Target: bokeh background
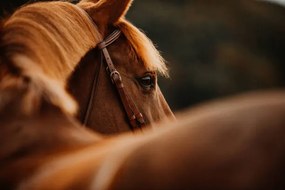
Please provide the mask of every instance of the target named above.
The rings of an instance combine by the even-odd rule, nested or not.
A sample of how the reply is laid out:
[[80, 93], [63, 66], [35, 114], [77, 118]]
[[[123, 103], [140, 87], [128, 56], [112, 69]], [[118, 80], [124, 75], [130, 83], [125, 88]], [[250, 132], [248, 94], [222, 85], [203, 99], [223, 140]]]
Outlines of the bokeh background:
[[[170, 69], [170, 79], [160, 78], [160, 85], [172, 109], [175, 111], [181, 110], [201, 102], [254, 90], [267, 89], [284, 88], [285, 82], [285, 8], [280, 5], [266, 1], [242, 0], [135, 0], [127, 16], [129, 20], [144, 31], [151, 38], [167, 61]], [[0, 2], [1, 8], [1, 15], [7, 15], [14, 9], [28, 1], [21, 0], [17, 0], [3, 1]]]

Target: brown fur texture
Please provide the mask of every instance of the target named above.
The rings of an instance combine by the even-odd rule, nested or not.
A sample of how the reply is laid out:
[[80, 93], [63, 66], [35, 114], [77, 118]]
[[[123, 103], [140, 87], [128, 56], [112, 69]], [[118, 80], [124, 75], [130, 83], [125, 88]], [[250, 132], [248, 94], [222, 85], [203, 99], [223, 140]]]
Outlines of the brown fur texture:
[[99, 27], [100, 31], [104, 34], [106, 34], [106, 30], [109, 25], [112, 24], [116, 23], [120, 18], [124, 17], [130, 6], [132, 2], [132, 0], [124, 0], [120, 1], [112, 0], [99, 0], [101, 1], [93, 0], [84, 0], [79, 3], [79, 6], [83, 7]]
[[[47, 103], [42, 104], [40, 112], [32, 117], [24, 115], [20, 112], [12, 115], [18, 107], [25, 89], [17, 89], [17, 95], [12, 101], [8, 102], [5, 112], [1, 112], [0, 181], [1, 187], [7, 189], [104, 189], [210, 189], [265, 189], [284, 189], [284, 152], [285, 142], [283, 137], [285, 121], [285, 104], [283, 91], [250, 94], [206, 104], [190, 110], [179, 117], [179, 121], [174, 123], [161, 123], [163, 127], [147, 131], [143, 134], [127, 134], [104, 138], [78, 126], [73, 120], [65, 115], [57, 108]], [[15, 92], [10, 92], [15, 96]]]

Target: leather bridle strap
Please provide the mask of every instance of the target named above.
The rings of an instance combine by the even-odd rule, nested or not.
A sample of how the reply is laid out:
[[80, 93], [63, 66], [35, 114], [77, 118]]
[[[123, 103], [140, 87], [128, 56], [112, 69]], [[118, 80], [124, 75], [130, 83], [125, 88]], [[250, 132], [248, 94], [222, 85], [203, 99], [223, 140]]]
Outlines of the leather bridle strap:
[[140, 128], [145, 125], [145, 120], [142, 114], [137, 108], [134, 102], [127, 94], [124, 87], [120, 73], [117, 71], [114, 65], [109, 53], [106, 47], [110, 45], [114, 42], [120, 37], [121, 33], [121, 31], [117, 29], [104, 40], [100, 43], [98, 44], [98, 48], [102, 51], [102, 55], [103, 55], [105, 59], [105, 64], [106, 62], [108, 70], [110, 73], [110, 77], [112, 82], [116, 88], [123, 106], [126, 113], [128, 117], [132, 129]]
[[[86, 126], [92, 110], [92, 105], [95, 98], [96, 92], [99, 81], [99, 75], [102, 68], [102, 64], [97, 64], [98, 66], [95, 65], [95, 72], [94, 77], [92, 83], [92, 87], [90, 93], [88, 102], [84, 116], [81, 121], [83, 125], [85, 125]], [[100, 57], [102, 63], [102, 56], [101, 58]]]

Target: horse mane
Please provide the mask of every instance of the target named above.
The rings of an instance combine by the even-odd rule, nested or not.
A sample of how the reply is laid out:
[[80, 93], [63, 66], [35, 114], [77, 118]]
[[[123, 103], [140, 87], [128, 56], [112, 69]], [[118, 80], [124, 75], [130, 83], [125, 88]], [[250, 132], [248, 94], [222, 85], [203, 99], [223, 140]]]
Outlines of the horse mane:
[[155, 70], [157, 71], [164, 76], [168, 76], [168, 69], [165, 63], [165, 61], [149, 38], [141, 31], [126, 20], [124, 19], [120, 19], [118, 23], [116, 25], [124, 34], [136, 52], [138, 56], [142, 61], [143, 62], [145, 67], [151, 70]]
[[[88, 51], [96, 46], [103, 39], [95, 25], [86, 14], [78, 7], [70, 3], [58, 1], [48, 2], [33, 3], [25, 6], [16, 11], [11, 17], [2, 22], [0, 28], [1, 32], [0, 41], [0, 90], [6, 89], [12, 86], [19, 86], [24, 83], [29, 83], [29, 89], [38, 93], [52, 103], [68, 113], [74, 114], [77, 109], [76, 105], [73, 99], [66, 90], [66, 84], [69, 77], [74, 70], [77, 64]], [[146, 67], [152, 70], [156, 70], [167, 77], [167, 68], [163, 59], [150, 40], [140, 31], [122, 17], [116, 25], [124, 34], [142, 62]], [[31, 102], [30, 105], [38, 105]]]
[[[63, 80], [69, 77], [75, 66], [86, 52], [101, 40], [100, 34], [96, 31], [91, 23], [86, 21], [85, 15], [79, 13], [77, 7], [71, 4], [64, 2], [43, 2], [41, 3], [35, 3], [24, 7], [15, 12], [4, 24], [5, 30], [3, 41], [5, 42], [9, 52], [13, 56], [17, 54], [27, 55], [43, 69], [44, 73], [56, 79]], [[46, 65], [47, 59], [49, 63]]]
[[[88, 19], [86, 15], [79, 12], [77, 7], [69, 3], [63, 2], [43, 2], [28, 5], [16, 11], [12, 16], [2, 23], [1, 28], [0, 45], [1, 49], [0, 82], [0, 90], [2, 91], [13, 86], [18, 86], [23, 83], [23, 78], [30, 83], [29, 89], [36, 92], [52, 103], [61, 108], [64, 112], [74, 114], [76, 111], [76, 103], [66, 91], [66, 81], [73, 71], [76, 65], [89, 49], [93, 48], [101, 40], [101, 36], [97, 30], [94, 30], [93, 24], [85, 21]], [[33, 107], [36, 109], [36, 105]]]

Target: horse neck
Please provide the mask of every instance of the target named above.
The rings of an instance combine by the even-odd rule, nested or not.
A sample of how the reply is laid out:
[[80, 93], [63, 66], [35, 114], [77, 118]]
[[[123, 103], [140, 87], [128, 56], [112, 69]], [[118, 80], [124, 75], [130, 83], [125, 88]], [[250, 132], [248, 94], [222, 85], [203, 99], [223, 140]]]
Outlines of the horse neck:
[[100, 36], [97, 32], [87, 16], [78, 8], [72, 4], [61, 2], [50, 2], [48, 3], [36, 3], [20, 9], [14, 13], [10, 19], [4, 24], [2, 37], [2, 42], [9, 57], [20, 67], [24, 67], [24, 63], [19, 63], [23, 58], [27, 60], [27, 59], [42, 70], [42, 72], [50, 78], [60, 81], [64, 83], [74, 69], [76, 65], [87, 51], [96, 45], [96, 42], [100, 41]]
[[[16, 85], [0, 90], [0, 121], [1, 125], [0, 134], [1, 141], [0, 148], [0, 166], [4, 160], [8, 160], [15, 155], [20, 157], [25, 155], [20, 152], [27, 151], [27, 155], [31, 152], [39, 154], [48, 151], [56, 151], [61, 148], [76, 147], [99, 141], [101, 136], [94, 134], [92, 134], [80, 127], [76, 121], [72, 119], [72, 117], [63, 112], [60, 108], [49, 101], [44, 94], [39, 95], [39, 90], [34, 85], [27, 81], [23, 81], [19, 78], [14, 84]], [[30, 105], [31, 102], [37, 106]]]

